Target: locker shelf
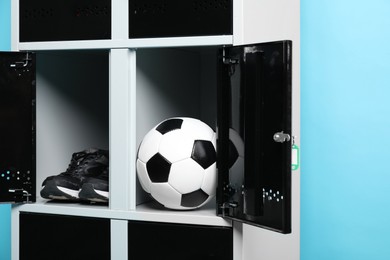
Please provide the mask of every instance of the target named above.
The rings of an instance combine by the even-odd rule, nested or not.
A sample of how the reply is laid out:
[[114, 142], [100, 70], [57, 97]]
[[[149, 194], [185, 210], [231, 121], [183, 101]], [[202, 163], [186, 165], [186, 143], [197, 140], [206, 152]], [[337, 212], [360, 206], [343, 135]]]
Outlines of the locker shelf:
[[203, 207], [199, 209], [188, 211], [178, 211], [165, 209], [157, 203], [153, 202], [145, 203], [137, 206], [136, 210], [116, 210], [110, 209], [107, 205], [97, 204], [84, 204], [75, 202], [73, 203], [63, 203], [56, 201], [52, 201], [40, 198], [37, 198], [37, 203], [13, 205], [13, 209], [22, 212], [42, 213], [64, 215], [90, 217], [106, 218], [124, 220], [149, 221], [153, 222], [176, 223], [199, 225], [218, 226], [225, 226], [229, 227], [232, 225], [230, 221], [217, 216], [215, 210], [215, 200], [211, 201]]
[[137, 206], [136, 214], [132, 220], [154, 221], [159, 222], [178, 223], [195, 224], [202, 225], [225, 226], [231, 226], [231, 221], [226, 220], [220, 217], [216, 216], [215, 204], [215, 200], [211, 200], [208, 204], [198, 209], [189, 211], [181, 211], [165, 209], [164, 207], [155, 202], [151, 202], [142, 204]]
[[28, 42], [18, 43], [18, 50], [60, 50], [103, 49], [132, 48], [141, 48], [164, 47], [175, 47], [198, 46], [233, 45], [233, 35], [222, 35], [220, 36], [203, 36], [181, 37], [159, 38], [143, 38], [139, 39], [113, 40], [102, 40], [80, 41], [59, 41], [37, 42]]

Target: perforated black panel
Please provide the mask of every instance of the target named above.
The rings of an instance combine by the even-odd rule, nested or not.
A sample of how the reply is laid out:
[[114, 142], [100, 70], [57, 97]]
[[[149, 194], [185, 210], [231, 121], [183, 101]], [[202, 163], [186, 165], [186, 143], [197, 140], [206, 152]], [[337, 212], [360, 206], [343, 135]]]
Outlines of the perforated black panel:
[[222, 35], [232, 35], [232, 6], [233, 0], [164, 0], [130, 0], [129, 9], [129, 38], [165, 37], [182, 36]]
[[20, 0], [20, 42], [48, 41], [79, 40], [111, 39], [111, 0], [24, 0]]

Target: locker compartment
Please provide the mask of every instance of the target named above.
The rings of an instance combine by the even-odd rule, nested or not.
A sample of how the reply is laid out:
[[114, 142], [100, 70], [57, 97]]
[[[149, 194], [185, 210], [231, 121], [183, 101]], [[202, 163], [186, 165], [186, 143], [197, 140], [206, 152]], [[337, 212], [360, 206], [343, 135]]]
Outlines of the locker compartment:
[[19, 18], [20, 24], [20, 42], [55, 41], [88, 40], [111, 39], [111, 0], [58, 0], [54, 1], [48, 0], [20, 0]]
[[213, 1], [195, 0], [190, 1], [170, 0], [166, 1], [152, 0], [129, 0], [129, 38], [173, 37], [188, 36], [226, 35], [232, 35], [233, 13], [233, 0], [217, 0]]
[[129, 221], [128, 228], [129, 239], [128, 244], [128, 259], [141, 260], [152, 260], [156, 259], [167, 260], [179, 260], [183, 259], [194, 260], [200, 259], [209, 260], [233, 260], [233, 237], [232, 228], [226, 227], [200, 226], [177, 224], [173, 224], [145, 222]]
[[34, 213], [29, 213], [21, 212], [19, 217], [20, 221], [20, 260], [43, 259], [56, 259], [60, 260], [77, 259], [91, 259], [106, 260], [110, 259], [110, 219], [80, 217]]
[[40, 198], [40, 193], [43, 181], [49, 176], [58, 175], [67, 170], [71, 161], [72, 154], [90, 148], [108, 149], [108, 51], [44, 51], [40, 52], [0, 52], [1, 66], [0, 88], [1, 94], [1, 101], [0, 114], [1, 118], [0, 133], [3, 154], [0, 164], [0, 201], [5, 202], [17, 203], [24, 202], [35, 202], [37, 197], [40, 203], [51, 202]]
[[59, 174], [65, 171], [70, 165], [72, 154], [86, 149], [93, 148], [108, 150], [109, 144], [108, 138], [109, 120], [108, 112], [109, 78], [109, 55], [108, 51], [45, 51], [37, 53], [37, 182], [37, 195], [40, 196], [41, 186], [46, 177]]
[[[169, 118], [176, 117], [189, 117], [198, 119], [205, 123], [215, 132], [216, 120], [216, 67], [217, 47], [204, 47], [200, 48], [167, 48], [141, 49], [137, 50], [137, 69], [136, 73], [137, 83], [137, 145], [136, 149], [138, 149], [145, 135], [154, 127], [161, 122]], [[147, 194], [138, 182], [137, 188], [136, 203], [139, 211], [144, 207], [143, 203], [152, 201], [151, 196]], [[215, 200], [212, 200], [205, 208], [210, 209], [210, 215], [215, 215]], [[160, 210], [162, 207], [151, 207]], [[197, 209], [192, 213], [197, 214]]]
[[[197, 118], [205, 122], [217, 132], [217, 149], [218, 181], [216, 198], [201, 208], [209, 210], [211, 215], [214, 209], [218, 216], [255, 225], [283, 233], [291, 233], [291, 45], [291, 40], [258, 44], [218, 48], [147, 49], [137, 51], [137, 145], [141, 143], [143, 137], [153, 127], [167, 118], [187, 116]], [[138, 179], [142, 185], [137, 185], [137, 210], [149, 212], [154, 209], [164, 211], [163, 207], [155, 203], [143, 204], [151, 199], [150, 195], [144, 192], [142, 186], [149, 188], [152, 196], [162, 196], [163, 205], [166, 194], [180, 202], [179, 208], [183, 207], [186, 194], [173, 192], [179, 189], [168, 176], [167, 181], [153, 181], [147, 169], [149, 161], [141, 165], [141, 171], [146, 171], [149, 178]], [[192, 213], [203, 215], [203, 210], [197, 209]], [[241, 162], [230, 165], [234, 157]]]

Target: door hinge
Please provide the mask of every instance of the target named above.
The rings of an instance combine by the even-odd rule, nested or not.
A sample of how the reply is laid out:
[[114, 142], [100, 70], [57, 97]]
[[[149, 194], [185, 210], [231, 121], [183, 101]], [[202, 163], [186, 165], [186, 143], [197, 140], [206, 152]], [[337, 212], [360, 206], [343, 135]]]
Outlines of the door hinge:
[[227, 56], [225, 46], [222, 50], [222, 63], [227, 66], [228, 66], [228, 70], [229, 76], [230, 76], [234, 75], [235, 71], [235, 66], [239, 64], [239, 59], [235, 59]]
[[17, 203], [31, 203], [30, 198], [32, 195], [27, 191], [23, 189], [9, 189], [8, 193], [13, 193], [14, 197], [14, 202]]
[[235, 65], [239, 63], [239, 60], [238, 59], [234, 59], [230, 57], [227, 57], [225, 48], [223, 48], [222, 53], [222, 60], [223, 64], [228, 65]]
[[222, 217], [229, 216], [231, 216], [234, 209], [238, 207], [238, 202], [232, 201], [227, 201], [229, 202], [224, 202], [220, 207], [220, 209], [222, 213]]
[[19, 69], [20, 68], [26, 68], [29, 64], [30, 61], [32, 61], [32, 58], [29, 52], [24, 53], [26, 54], [25, 58], [21, 61], [17, 61], [13, 63], [10, 64], [10, 67], [13, 68]]

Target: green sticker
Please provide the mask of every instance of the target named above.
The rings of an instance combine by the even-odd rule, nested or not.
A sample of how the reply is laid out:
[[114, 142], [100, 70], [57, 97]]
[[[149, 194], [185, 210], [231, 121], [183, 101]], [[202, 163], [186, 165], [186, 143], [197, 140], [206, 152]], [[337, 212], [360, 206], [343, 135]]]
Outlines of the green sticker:
[[293, 171], [298, 169], [299, 167], [300, 160], [299, 156], [300, 158], [299, 152], [299, 148], [296, 144], [292, 145], [292, 152], [291, 157], [292, 155], [292, 161], [291, 166], [292, 164], [292, 169]]

